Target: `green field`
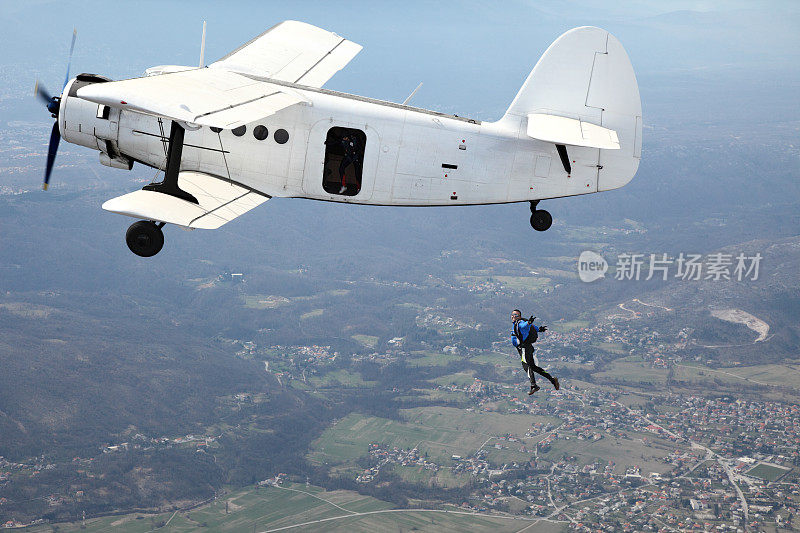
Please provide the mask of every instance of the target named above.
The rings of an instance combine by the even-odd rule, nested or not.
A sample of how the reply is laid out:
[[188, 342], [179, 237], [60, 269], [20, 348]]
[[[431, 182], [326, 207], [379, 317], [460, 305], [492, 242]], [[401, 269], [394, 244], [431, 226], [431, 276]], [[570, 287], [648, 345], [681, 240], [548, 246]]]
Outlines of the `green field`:
[[271, 295], [245, 295], [243, 298], [245, 307], [253, 309], [274, 309], [290, 303], [290, 300], [284, 297]]
[[624, 349], [622, 344], [618, 343], [598, 342], [596, 346], [605, 351], [620, 355], [628, 354], [628, 351]]
[[449, 353], [435, 352], [412, 352], [412, 357], [406, 360], [405, 360], [408, 365], [414, 367], [437, 366], [445, 366], [451, 362], [461, 360], [460, 356]]
[[550, 423], [558, 426], [560, 422], [557, 418], [517, 414], [505, 414], [468, 411], [447, 407], [433, 406], [401, 410], [404, 419], [421, 427], [432, 429], [449, 429], [469, 434], [475, 434], [483, 436], [484, 441], [489, 437], [510, 434], [519, 438], [523, 437], [526, 431], [535, 423]]
[[461, 391], [454, 391], [427, 389], [422, 389], [419, 393], [412, 396], [407, 396], [401, 397], [401, 399], [414, 400], [422, 398], [432, 402], [442, 402], [454, 405], [458, 405], [465, 408], [471, 406], [471, 401], [468, 393]]
[[369, 348], [373, 348], [377, 345], [379, 338], [375, 336], [361, 334], [357, 334], [351, 336], [355, 341]]
[[558, 322], [553, 325], [553, 329], [559, 332], [567, 332], [571, 331], [575, 329], [580, 329], [588, 327], [590, 325], [589, 321], [583, 320], [572, 320], [574, 321]]
[[357, 414], [350, 414], [325, 431], [320, 438], [313, 442], [308, 457], [312, 462], [334, 464], [347, 463], [367, 454], [369, 444], [375, 442], [403, 449], [418, 447], [421, 454], [428, 453], [430, 458], [439, 465], [449, 464], [451, 454], [468, 455], [475, 452], [487, 438], [479, 434], [471, 434], [447, 428], [430, 428], [408, 423]]
[[473, 369], [468, 371], [455, 373], [430, 380], [433, 383], [439, 385], [453, 385], [461, 387], [470, 385], [475, 382], [474, 373]]
[[335, 290], [330, 290], [323, 293], [328, 295], [335, 296], [343, 296], [349, 294], [351, 291], [347, 289], [333, 289]]
[[376, 382], [363, 380], [361, 375], [357, 372], [343, 369], [329, 372], [320, 377], [314, 376], [308, 380], [316, 387], [332, 387], [336, 386], [355, 387], [372, 387], [376, 385]]
[[505, 286], [511, 289], [519, 290], [524, 292], [539, 291], [549, 287], [552, 285], [550, 278], [535, 276], [537, 277], [529, 276], [520, 277], [510, 276], [497, 276], [494, 278]]
[[509, 342], [509, 349], [507, 353], [499, 352], [485, 352], [469, 359], [470, 362], [475, 363], [479, 363], [503, 366], [518, 366], [520, 362], [520, 359], [513, 347]]
[[450, 488], [451, 487], [457, 487], [462, 486], [469, 482], [472, 478], [472, 476], [468, 474], [455, 474], [448, 468], [443, 468], [439, 470], [434, 481], [437, 485]]
[[550, 450], [546, 453], [539, 453], [540, 456], [555, 462], [565, 454], [575, 456], [580, 464], [591, 464], [597, 461], [606, 462], [610, 460], [615, 461], [615, 472], [624, 473], [626, 466], [640, 466], [643, 475], [650, 472], [666, 473], [672, 469], [672, 465], [663, 462], [663, 457], [667, 456], [677, 446], [650, 435], [646, 436], [653, 444], [645, 446], [639, 438], [619, 438], [606, 436], [598, 441], [582, 440], [572, 437], [568, 440], [560, 439], [553, 441]]
[[[367, 454], [369, 444], [375, 442], [403, 449], [418, 448], [420, 454], [427, 454], [430, 459], [440, 466], [450, 466], [452, 454], [469, 456], [497, 436], [510, 434], [520, 438], [522, 442], [508, 443], [509, 450], [486, 449], [493, 464], [501, 464], [505, 462], [530, 460], [533, 452], [523, 453], [518, 451], [523, 444], [530, 449], [541, 438], [523, 439], [525, 433], [534, 422], [559, 424], [556, 418], [527, 415], [471, 412], [449, 407], [426, 407], [402, 410], [403, 422], [356, 414], [350, 414], [325, 431], [312, 445], [309, 459], [315, 462], [339, 465], [350, 463]], [[433, 476], [429, 473], [422, 472], [427, 480]]]
[[316, 317], [322, 316], [325, 310], [321, 309], [314, 309], [301, 315], [301, 320], [304, 320]]
[[745, 473], [745, 474], [762, 479], [770, 482], [778, 479], [791, 470], [787, 468], [782, 468], [763, 463], [760, 463]]
[[752, 382], [759, 382], [774, 385], [800, 389], [800, 363], [789, 363], [785, 364], [771, 364], [750, 366], [746, 367], [724, 368], [717, 369], [717, 374], [724, 372], [738, 376], [743, 380], [749, 380]]
[[595, 380], [602, 381], [630, 383], [636, 385], [655, 385], [663, 388], [666, 384], [668, 370], [659, 368], [653, 368], [647, 363], [635, 363], [618, 360], [608, 366], [607, 370], [594, 374]]
[[500, 442], [501, 449], [495, 448], [495, 441], [491, 441], [483, 448], [486, 452], [486, 459], [492, 466], [500, 466], [504, 464], [510, 464], [514, 462], [521, 463], [525, 463], [531, 460], [534, 456], [534, 448], [535, 444], [539, 439], [533, 439], [525, 442], [530, 442], [527, 452], [521, 452], [520, 448], [524, 443], [519, 442]]
[[[60, 532], [101, 532], [142, 533], [156, 529], [167, 532], [211, 531], [230, 532], [263, 532], [289, 527], [289, 531], [332, 531], [336, 532], [409, 531], [442, 532], [478, 531], [515, 532], [532, 523], [528, 520], [477, 515], [456, 509], [430, 511], [395, 509], [389, 503], [350, 491], [327, 491], [313, 486], [285, 483], [278, 487], [269, 486], [239, 490], [222, 497], [217, 501], [187, 512], [171, 512], [153, 515], [138, 513], [87, 520], [84, 528], [80, 522], [55, 524]], [[544, 528], [536, 526], [527, 531], [554, 532], [563, 530], [561, 525], [546, 524]], [[49, 532], [55, 530], [51, 525], [26, 528], [28, 532]]]
[[391, 471], [410, 483], [418, 483], [426, 485], [434, 485], [447, 488], [460, 487], [466, 485], [473, 477], [468, 474], [453, 474], [449, 468], [442, 468], [437, 472], [430, 470], [426, 470], [424, 467], [415, 465], [411, 466], [393, 465], [390, 469]]

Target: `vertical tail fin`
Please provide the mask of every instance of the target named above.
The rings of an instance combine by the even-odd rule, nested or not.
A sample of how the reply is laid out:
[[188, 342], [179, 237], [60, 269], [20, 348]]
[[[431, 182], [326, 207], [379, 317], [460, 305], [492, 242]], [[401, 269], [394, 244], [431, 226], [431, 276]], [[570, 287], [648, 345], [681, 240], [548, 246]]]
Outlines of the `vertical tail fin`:
[[535, 66], [503, 117], [502, 121], [527, 127], [529, 115], [550, 115], [575, 119], [588, 124], [600, 126], [617, 134], [620, 149], [600, 149], [597, 190], [608, 190], [623, 186], [633, 178], [640, 160], [642, 136], [641, 103], [636, 77], [627, 54], [619, 41], [607, 31], [594, 27], [579, 27], [564, 33], [547, 49]]

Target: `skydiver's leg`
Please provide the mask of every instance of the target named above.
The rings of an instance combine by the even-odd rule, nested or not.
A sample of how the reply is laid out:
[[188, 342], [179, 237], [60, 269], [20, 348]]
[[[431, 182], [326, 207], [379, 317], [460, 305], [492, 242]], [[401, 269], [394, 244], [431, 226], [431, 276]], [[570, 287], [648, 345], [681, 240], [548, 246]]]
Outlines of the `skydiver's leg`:
[[[550, 374], [544, 369], [536, 364], [537, 362], [533, 354], [533, 347], [531, 346], [530, 360], [528, 361], [528, 365], [531, 370], [531, 373], [537, 373], [549, 381], [557, 389], [561, 388], [557, 379]], [[526, 361], [528, 358], [528, 353], [526, 349]]]
[[532, 386], [536, 385], [535, 380], [535, 375], [531, 368], [526, 364], [528, 363], [523, 362], [522, 365], [524, 371], [529, 378], [530, 381]]
[[533, 349], [532, 345], [528, 345], [523, 347], [524, 351], [524, 358], [523, 367], [528, 375], [530, 380], [531, 385], [530, 390], [527, 394], [531, 395], [540, 390], [540, 387], [536, 384], [535, 375], [533, 368]]
[[347, 167], [354, 163], [354, 162], [351, 156], [345, 155], [342, 160], [340, 164], [339, 171], [341, 178], [341, 188], [338, 194], [343, 194], [347, 191], [347, 186], [346, 173]]
[[546, 379], [548, 379], [554, 386], [555, 384], [555, 378], [542, 368], [537, 366], [532, 366], [534, 367], [531, 367], [532, 372], [538, 373], [539, 374]]
[[350, 162], [349, 158], [346, 156], [341, 159], [339, 168], [339, 172], [341, 179], [341, 184], [342, 188], [346, 188], [346, 169]]

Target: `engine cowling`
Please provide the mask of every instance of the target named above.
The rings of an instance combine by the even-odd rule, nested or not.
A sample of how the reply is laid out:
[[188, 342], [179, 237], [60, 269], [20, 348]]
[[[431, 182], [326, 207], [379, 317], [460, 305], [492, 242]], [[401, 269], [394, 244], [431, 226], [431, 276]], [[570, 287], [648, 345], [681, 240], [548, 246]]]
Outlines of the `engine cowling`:
[[118, 138], [120, 110], [84, 100], [77, 96], [78, 89], [96, 83], [104, 83], [112, 80], [103, 76], [83, 73], [69, 81], [62, 94], [58, 115], [59, 127], [62, 138], [68, 142], [100, 151], [100, 161], [103, 165], [131, 170], [133, 161], [120, 153], [117, 142]]

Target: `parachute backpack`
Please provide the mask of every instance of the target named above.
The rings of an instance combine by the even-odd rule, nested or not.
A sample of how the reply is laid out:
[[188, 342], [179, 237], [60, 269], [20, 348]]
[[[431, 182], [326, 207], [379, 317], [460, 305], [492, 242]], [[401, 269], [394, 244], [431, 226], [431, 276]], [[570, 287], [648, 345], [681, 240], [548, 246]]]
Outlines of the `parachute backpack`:
[[533, 326], [533, 322], [536, 317], [532, 316], [526, 321], [531, 324], [531, 328], [529, 330], [528, 338], [523, 342], [518, 326], [515, 325], [515, 335], [519, 342], [519, 346], [526, 344], [531, 344], [535, 343], [538, 339], [538, 334], [537, 330]]
[[533, 327], [533, 323], [536, 317], [532, 315], [528, 321], [531, 325], [528, 337], [527, 342], [531, 344], [535, 343], [538, 339], [538, 333], [537, 328]]

